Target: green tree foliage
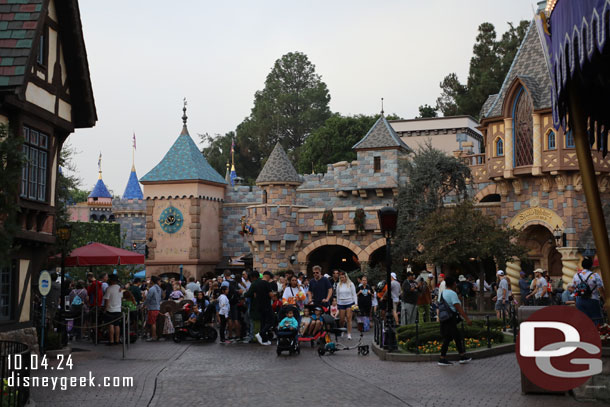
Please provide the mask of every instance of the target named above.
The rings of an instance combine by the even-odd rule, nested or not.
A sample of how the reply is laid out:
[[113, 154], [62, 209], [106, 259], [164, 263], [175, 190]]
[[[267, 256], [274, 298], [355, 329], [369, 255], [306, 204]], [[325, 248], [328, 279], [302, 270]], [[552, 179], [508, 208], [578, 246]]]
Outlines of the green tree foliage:
[[478, 118], [482, 106], [488, 96], [498, 92], [520, 45], [524, 37], [530, 22], [525, 20], [520, 22], [518, 27], [509, 22], [509, 28], [498, 41], [495, 27], [490, 23], [482, 23], [478, 29], [478, 33], [473, 49], [473, 55], [470, 62], [469, 74], [465, 85], [461, 83], [455, 73], [448, 74], [440, 84], [441, 94], [437, 101], [437, 108], [446, 116], [466, 114]]
[[18, 227], [17, 218], [18, 208], [15, 202], [19, 192], [19, 183], [18, 181], [21, 177], [21, 169], [25, 159], [22, 153], [22, 139], [13, 135], [5, 124], [0, 124], [0, 265], [5, 264], [10, 260], [10, 254], [14, 247], [14, 237]]
[[[212, 136], [207, 133], [199, 135], [201, 143], [205, 146], [202, 150], [202, 152], [208, 162], [218, 173], [224, 177], [227, 163], [230, 163], [231, 157], [230, 153], [232, 141], [235, 140], [235, 132], [231, 131], [224, 135], [218, 134]], [[237, 150], [235, 155], [236, 162], [240, 163], [243, 161]]]
[[393, 260], [395, 267], [402, 267], [404, 257], [411, 258], [415, 257], [420, 242], [419, 234], [428, 215], [436, 211], [446, 203], [462, 201], [466, 196], [467, 180], [470, 176], [470, 169], [462, 162], [454, 157], [448, 155], [427, 143], [416, 152], [411, 160], [407, 161], [404, 168], [407, 181], [404, 185], [400, 187], [397, 201], [398, 219]]
[[515, 229], [505, 228], [498, 224], [494, 218], [482, 214], [480, 210], [476, 209], [471, 200], [466, 200], [452, 207], [441, 207], [424, 218], [418, 233], [418, 241], [423, 245], [423, 251], [418, 256], [419, 260], [426, 263], [450, 265], [467, 269], [472, 263], [471, 258], [483, 260], [495, 259], [497, 263], [504, 263], [514, 256], [518, 257], [525, 254], [525, 250], [515, 243], [519, 234]]
[[67, 142], [62, 147], [59, 156], [59, 168], [62, 168], [58, 172], [56, 188], [56, 213], [55, 222], [56, 226], [65, 224], [69, 221], [68, 206], [80, 202], [86, 201], [88, 196], [88, 192], [78, 189], [82, 181], [75, 175], [77, 172], [72, 160], [76, 152]]
[[433, 118], [438, 116], [437, 109], [438, 111], [437, 107], [434, 107], [427, 104], [419, 106], [419, 115], [415, 118]]

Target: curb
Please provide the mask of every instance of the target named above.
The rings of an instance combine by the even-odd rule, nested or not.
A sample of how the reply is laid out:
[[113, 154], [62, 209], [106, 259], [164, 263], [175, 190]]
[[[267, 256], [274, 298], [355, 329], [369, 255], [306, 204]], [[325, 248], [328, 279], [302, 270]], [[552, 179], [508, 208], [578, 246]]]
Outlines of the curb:
[[45, 354], [49, 357], [57, 357], [57, 355], [61, 354], [65, 356], [70, 355], [72, 351], [72, 350], [71, 346], [68, 346], [61, 349], [53, 350], [47, 350]]
[[[381, 348], [373, 342], [372, 347], [373, 352], [378, 356], [380, 360], [399, 362], [430, 362], [437, 361], [440, 355], [436, 354], [409, 354], [389, 352]], [[514, 352], [515, 348], [515, 343], [508, 343], [489, 348], [480, 349], [469, 351], [466, 354], [474, 359], [479, 359], [491, 357]], [[447, 359], [451, 361], [455, 361], [459, 360], [459, 355], [456, 353], [447, 353]]]

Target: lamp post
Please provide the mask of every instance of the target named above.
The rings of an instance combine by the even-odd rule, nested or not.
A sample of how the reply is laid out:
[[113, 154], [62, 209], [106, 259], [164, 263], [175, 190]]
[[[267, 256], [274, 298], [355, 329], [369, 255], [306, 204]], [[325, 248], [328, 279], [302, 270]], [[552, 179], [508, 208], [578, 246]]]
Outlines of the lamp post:
[[380, 228], [386, 239], [386, 265], [387, 271], [386, 282], [387, 286], [386, 291], [386, 310], [385, 333], [385, 342], [384, 346], [389, 352], [397, 349], [395, 329], [395, 322], [393, 316], [393, 303], [391, 295], [391, 239], [393, 236], [396, 229], [398, 210], [392, 207], [387, 206], [378, 210], [378, 216]]
[[[69, 224], [65, 224], [56, 228], [56, 234], [61, 243], [61, 266], [60, 289], [60, 315], [64, 316], [65, 308], [65, 298], [63, 294], [64, 285], [65, 265], [65, 260], [66, 254], [67, 244], [70, 239], [71, 235], [71, 227]], [[64, 340], [66, 329], [61, 329], [62, 334], [61, 336], [62, 344], [65, 344]]]
[[556, 242], [556, 246], [558, 247], [562, 247], [562, 244], [563, 232], [559, 227], [557, 224], [555, 228], [553, 231], [553, 235]]

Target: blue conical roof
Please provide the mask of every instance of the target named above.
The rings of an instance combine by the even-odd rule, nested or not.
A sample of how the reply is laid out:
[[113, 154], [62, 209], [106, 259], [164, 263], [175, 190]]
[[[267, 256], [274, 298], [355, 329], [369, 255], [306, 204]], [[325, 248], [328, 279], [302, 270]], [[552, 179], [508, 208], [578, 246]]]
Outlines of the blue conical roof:
[[132, 168], [129, 178], [128, 182], [123, 195], [123, 199], [135, 199], [139, 200], [143, 199], [143, 194], [136, 173], [135, 168]]
[[181, 133], [175, 142], [160, 163], [144, 176], [140, 179], [143, 182], [168, 181], [193, 180], [200, 180], [223, 184], [227, 183], [223, 177], [215, 170], [211, 166], [207, 161], [190, 136], [185, 124]]
[[89, 195], [89, 197], [94, 198], [112, 198], [112, 196], [108, 190], [100, 176], [100, 177], [97, 182], [93, 189]]

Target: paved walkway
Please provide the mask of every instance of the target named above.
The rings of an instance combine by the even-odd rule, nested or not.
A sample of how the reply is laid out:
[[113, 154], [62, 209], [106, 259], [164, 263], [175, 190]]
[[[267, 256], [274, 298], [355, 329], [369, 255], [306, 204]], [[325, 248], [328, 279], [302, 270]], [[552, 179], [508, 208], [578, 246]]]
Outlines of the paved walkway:
[[[66, 374], [70, 376], [88, 375], [90, 370], [94, 376], [134, 376], [134, 388], [77, 388], [64, 391], [52, 391], [48, 389], [33, 389], [32, 398], [38, 406], [72, 407], [86, 400], [87, 406], [158, 406], [199, 404], [207, 406], [256, 405], [275, 403], [304, 406], [336, 405], [341, 406], [474, 406], [575, 406], [601, 406], [601, 403], [579, 403], [569, 396], [521, 395], [519, 370], [514, 353], [475, 361], [470, 364], [442, 368], [433, 363], [382, 362], [372, 353], [367, 356], [358, 356], [355, 350], [319, 357], [315, 349], [303, 346], [301, 355], [276, 357], [274, 346], [267, 347], [247, 344], [198, 344], [191, 342], [176, 344], [170, 341], [161, 343], [138, 342], [131, 347], [125, 360], [121, 360], [121, 348], [81, 344], [75, 346], [88, 350], [73, 353], [74, 369]], [[45, 374], [57, 376], [57, 370]]]

